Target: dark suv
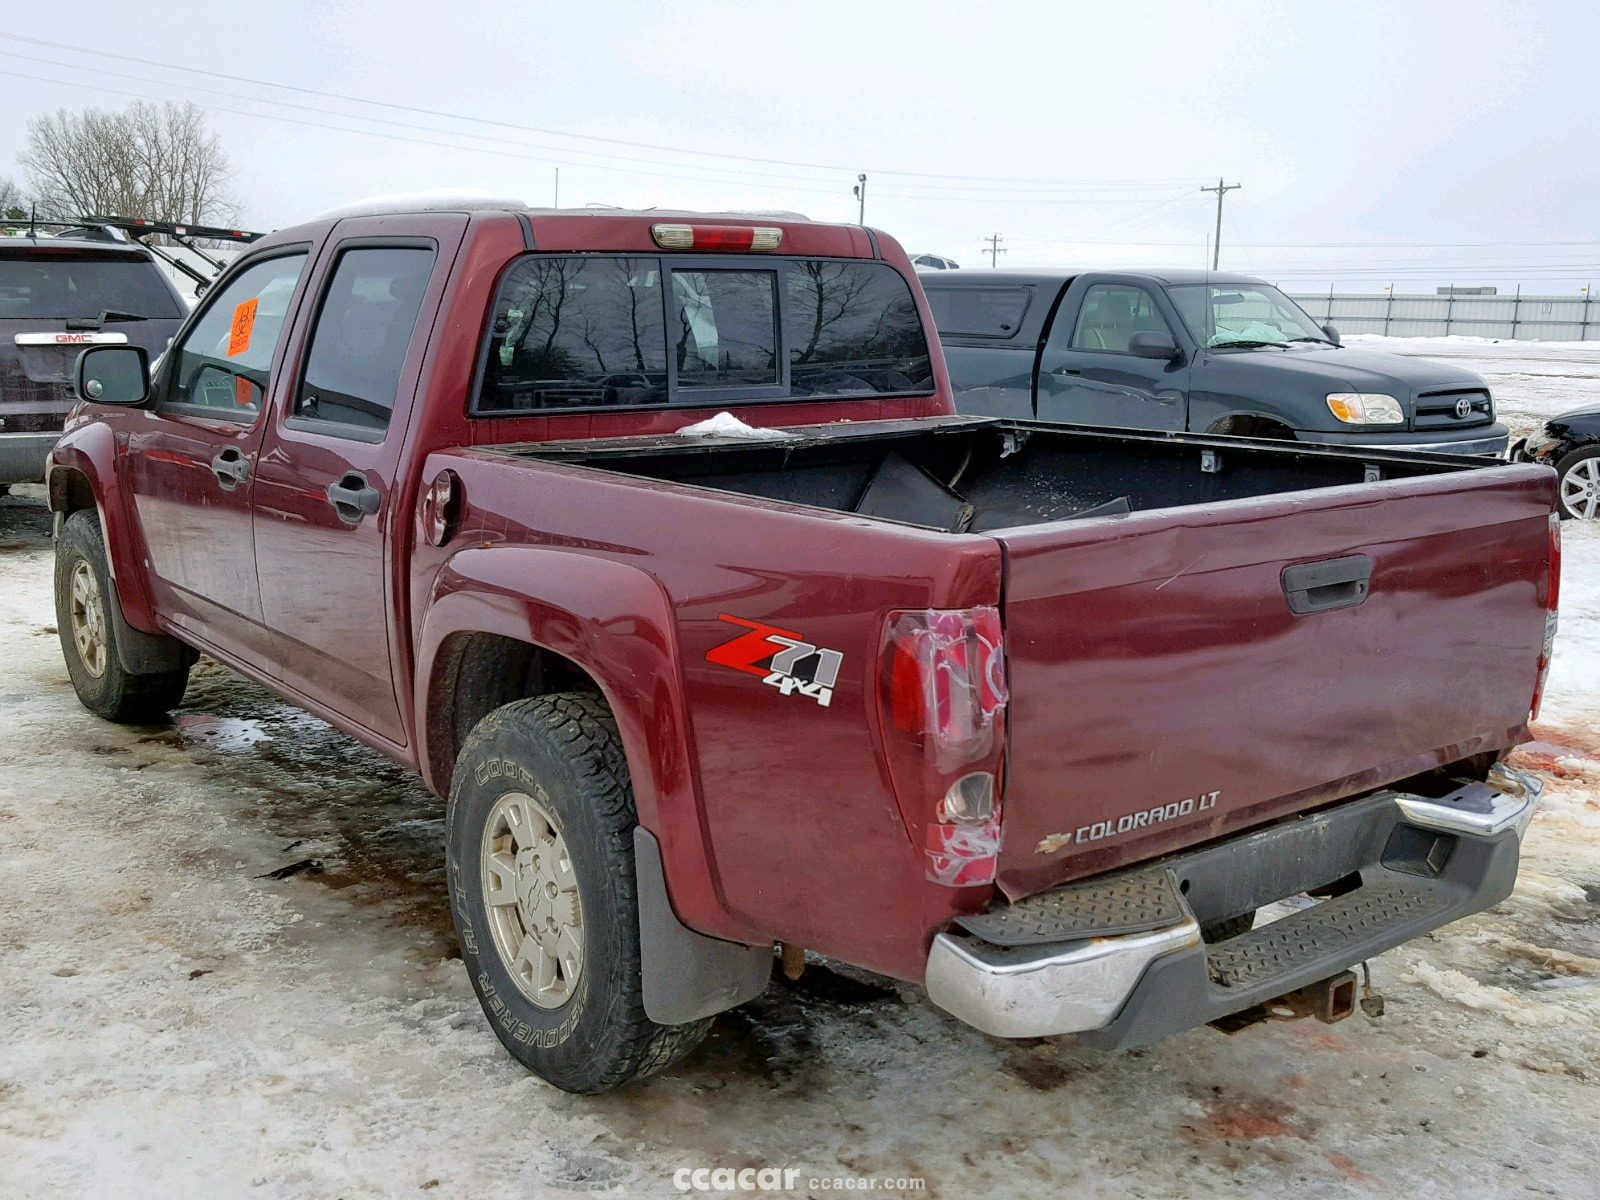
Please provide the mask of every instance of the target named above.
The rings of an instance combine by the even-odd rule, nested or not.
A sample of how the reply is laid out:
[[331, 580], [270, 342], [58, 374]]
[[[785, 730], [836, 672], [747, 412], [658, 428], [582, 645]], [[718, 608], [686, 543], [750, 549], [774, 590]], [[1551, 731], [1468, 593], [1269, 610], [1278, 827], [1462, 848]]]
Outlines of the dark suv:
[[13, 484], [42, 481], [49, 452], [62, 431], [65, 413], [73, 405], [72, 375], [76, 357], [85, 345], [112, 343], [141, 346], [154, 358], [165, 348], [187, 313], [187, 304], [146, 248], [102, 227], [59, 228], [51, 235], [34, 225], [8, 237], [0, 231], [0, 492]]
[[1270, 284], [1250, 277], [1189, 270], [1113, 272], [919, 271], [937, 327], [960, 412], [1104, 427], [1209, 433], [1321, 443], [1501, 456], [1507, 449], [1508, 430], [1494, 419], [1492, 396], [1479, 375], [1449, 364], [1342, 345], [1331, 326], [1319, 326], [1296, 303]]

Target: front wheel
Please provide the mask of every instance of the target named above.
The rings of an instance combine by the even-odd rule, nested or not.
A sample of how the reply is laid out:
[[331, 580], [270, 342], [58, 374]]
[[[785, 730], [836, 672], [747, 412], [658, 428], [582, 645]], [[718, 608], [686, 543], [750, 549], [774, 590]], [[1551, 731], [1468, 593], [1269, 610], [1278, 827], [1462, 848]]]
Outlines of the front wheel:
[[1555, 465], [1558, 475], [1558, 504], [1562, 519], [1593, 520], [1600, 518], [1600, 446], [1590, 446], [1570, 453], [1560, 459]]
[[635, 808], [620, 737], [605, 703], [584, 693], [563, 693], [514, 702], [490, 713], [467, 738], [453, 776], [447, 824], [447, 859], [452, 907], [465, 964], [493, 1030], [510, 1053], [541, 1077], [569, 1092], [607, 1091], [660, 1070], [692, 1050], [708, 1032], [710, 1019], [670, 1027], [653, 1022], [644, 1014], [634, 844]]
[[125, 669], [119, 644], [117, 602], [98, 517], [92, 509], [75, 511], [64, 524], [56, 549], [54, 589], [58, 632], [70, 678], [80, 702], [96, 715], [115, 722], [141, 724], [158, 720], [181, 702], [190, 673], [187, 658], [180, 668], [149, 674], [135, 674]]

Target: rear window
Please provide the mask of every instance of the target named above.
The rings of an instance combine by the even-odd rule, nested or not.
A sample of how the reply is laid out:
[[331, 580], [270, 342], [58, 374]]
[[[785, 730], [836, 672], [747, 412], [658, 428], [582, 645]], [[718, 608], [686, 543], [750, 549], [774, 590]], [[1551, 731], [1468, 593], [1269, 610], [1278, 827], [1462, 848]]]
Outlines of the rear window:
[[475, 412], [490, 415], [581, 409], [749, 402], [833, 395], [926, 393], [934, 388], [928, 345], [910, 288], [903, 277], [888, 264], [847, 260], [803, 259], [533, 255], [513, 263], [499, 288]]
[[0, 318], [56, 319], [93, 318], [108, 310], [148, 318], [179, 318], [184, 313], [153, 262], [129, 255], [87, 251], [32, 250], [26, 254], [0, 252]]
[[1018, 330], [1031, 298], [1031, 289], [1024, 287], [964, 288], [928, 288], [927, 293], [935, 324], [941, 335], [995, 338], [1011, 338]]

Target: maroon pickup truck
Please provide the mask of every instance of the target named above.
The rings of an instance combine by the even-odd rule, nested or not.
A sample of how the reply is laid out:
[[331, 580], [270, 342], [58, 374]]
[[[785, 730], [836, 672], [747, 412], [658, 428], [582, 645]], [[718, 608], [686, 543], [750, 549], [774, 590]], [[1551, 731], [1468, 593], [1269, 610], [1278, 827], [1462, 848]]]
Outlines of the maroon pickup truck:
[[[282, 230], [254, 245], [209, 292], [152, 373], [139, 347], [95, 346], [77, 360], [78, 406], [49, 466], [60, 631], [72, 682], [87, 708], [114, 721], [149, 721], [180, 702], [194, 658], [203, 651], [419, 772], [448, 803], [448, 876], [463, 958], [495, 1032], [512, 1054], [563, 1089], [599, 1091], [659, 1069], [694, 1046], [713, 1014], [751, 999], [801, 948], [926, 987], [934, 1004], [998, 1037], [1075, 1034], [1092, 1047], [1131, 1046], [1198, 1023], [1350, 1011], [1355, 963], [1509, 894], [1538, 787], [1499, 761], [1529, 733], [1554, 635], [1558, 550], [1554, 475], [1544, 467], [1410, 453], [1103, 431], [956, 415], [928, 309], [903, 250], [883, 233], [786, 217], [529, 210], [514, 204], [398, 204]], [[1253, 928], [1258, 909], [1306, 893], [1319, 902]]]

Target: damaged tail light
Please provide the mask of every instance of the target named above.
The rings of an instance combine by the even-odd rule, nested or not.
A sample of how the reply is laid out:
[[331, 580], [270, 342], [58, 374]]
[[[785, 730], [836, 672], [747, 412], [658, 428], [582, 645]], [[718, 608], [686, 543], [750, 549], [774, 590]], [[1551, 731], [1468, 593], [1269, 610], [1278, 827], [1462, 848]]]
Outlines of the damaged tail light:
[[890, 614], [884, 648], [881, 699], [891, 772], [908, 829], [923, 842], [928, 879], [951, 887], [992, 883], [1001, 842], [1001, 769], [1004, 711], [1008, 699], [1002, 626], [997, 608], [904, 611]]
[[1538, 718], [1546, 685], [1558, 623], [1561, 553], [1560, 518], [1555, 512], [1549, 515], [1549, 533], [1548, 574], [1546, 589], [1546, 620], [1543, 644], [1539, 660], [1535, 687], [1530, 706], [1530, 723]]

